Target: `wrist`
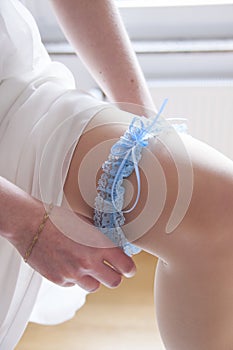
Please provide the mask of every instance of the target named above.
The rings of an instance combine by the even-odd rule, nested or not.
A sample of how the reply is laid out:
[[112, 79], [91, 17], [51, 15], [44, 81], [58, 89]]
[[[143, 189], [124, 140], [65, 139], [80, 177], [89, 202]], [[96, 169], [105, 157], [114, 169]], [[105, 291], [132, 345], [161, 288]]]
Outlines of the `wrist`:
[[25, 250], [29, 243], [43, 216], [44, 212], [44, 207], [43, 203], [28, 194], [16, 186], [5, 179], [0, 178], [0, 235], [5, 238], [14, 245], [21, 255], [25, 253]]
[[7, 239], [12, 243], [22, 256], [24, 256], [27, 249], [31, 243], [33, 238], [35, 235], [42, 220], [45, 210], [43, 203], [39, 201], [32, 197], [28, 196], [26, 201], [23, 200], [23, 204], [16, 214], [14, 218], [12, 218], [10, 228]]

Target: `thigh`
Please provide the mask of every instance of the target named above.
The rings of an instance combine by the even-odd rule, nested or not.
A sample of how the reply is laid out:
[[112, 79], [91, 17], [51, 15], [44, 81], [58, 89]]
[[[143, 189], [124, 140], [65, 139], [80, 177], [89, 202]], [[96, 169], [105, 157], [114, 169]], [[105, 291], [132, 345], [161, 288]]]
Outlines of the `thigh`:
[[86, 217], [92, 219], [95, 198], [97, 194], [96, 186], [101, 173], [101, 167], [108, 156], [112, 145], [122, 136], [129, 125], [133, 117], [130, 113], [124, 112], [115, 108], [111, 107], [102, 110], [95, 115], [89, 123], [81, 136], [73, 154], [69, 169], [64, 186], [65, 199], [73, 209], [73, 210]]
[[[233, 256], [232, 252], [233, 240], [232, 228], [233, 186], [233, 163], [214, 149], [186, 135], [182, 140], [186, 152], [180, 152], [172, 138], [151, 141], [148, 148], [144, 150], [141, 162], [141, 196], [138, 204], [134, 211], [126, 216], [126, 224], [124, 228], [126, 235], [139, 246], [160, 258], [156, 278], [156, 306], [160, 330], [167, 348], [173, 350], [205, 350], [229, 350], [233, 343], [231, 331], [233, 322]], [[131, 114], [110, 108], [99, 112], [89, 125], [77, 144], [72, 160], [64, 189], [67, 200], [74, 210], [91, 219], [93, 214], [93, 205], [96, 194], [96, 182], [99, 177], [101, 165], [107, 158], [111, 147], [127, 128], [133, 117]], [[182, 183], [177, 172], [177, 165], [182, 167], [186, 176], [187, 153], [191, 162], [193, 178], [190, 201], [179, 225], [170, 234], [166, 234], [166, 226], [177, 198]], [[132, 201], [136, 198], [137, 186], [135, 173], [125, 182], [126, 192], [132, 192]], [[165, 182], [167, 190], [165, 200], [160, 192]], [[147, 226], [147, 222], [152, 216], [152, 225]], [[154, 194], [149, 202], [148, 197], [150, 193]], [[158, 206], [159, 199], [164, 205]]]
[[[188, 136], [184, 136], [179, 139], [180, 145], [173, 137], [166, 137], [162, 139], [152, 139], [147, 148], [143, 149], [142, 158], [140, 162], [141, 186], [141, 193], [138, 205], [132, 212], [126, 215], [126, 223], [123, 228], [127, 238], [149, 252], [168, 262], [185, 262], [187, 258], [195, 259], [197, 255], [205, 255], [207, 249], [212, 258], [220, 257], [224, 252], [228, 257], [232, 255], [229, 248], [233, 244], [231, 207], [233, 207], [233, 162], [205, 144]], [[93, 205], [97, 193], [96, 186], [101, 173], [101, 166], [107, 158], [111, 147], [123, 134], [132, 120], [133, 115], [113, 108], [109, 108], [97, 113], [90, 123], [81, 137], [74, 152], [64, 187], [65, 196], [71, 207], [79, 213], [91, 219], [93, 215]], [[134, 172], [124, 183], [129, 208], [136, 198], [137, 190], [137, 180]], [[171, 233], [166, 234], [166, 227], [176, 204], [178, 213], [182, 212], [181, 220]], [[184, 183], [185, 179], [190, 177], [191, 181], [187, 182], [185, 190], [177, 201], [178, 195], [185, 188]], [[186, 207], [183, 206], [186, 191], [189, 192], [189, 201], [186, 201]]]
[[[113, 108], [103, 110], [96, 114], [86, 128], [75, 148], [64, 187], [65, 198], [71, 207], [80, 214], [91, 219], [93, 215], [93, 206], [97, 192], [96, 188], [101, 174], [101, 166], [107, 160], [111, 147], [125, 133], [134, 117], [131, 113], [126, 112]], [[135, 209], [131, 212], [125, 215], [125, 223], [123, 229], [126, 236], [130, 241], [134, 241], [140, 237], [144, 237], [154, 226], [157, 219], [161, 213], [163, 219], [166, 215], [161, 212], [164, 205], [164, 200], [166, 200], [165, 212], [167, 212], [174, 202], [177, 190], [176, 177], [172, 175], [175, 168], [174, 163], [165, 148], [160, 141], [154, 139], [149, 141], [149, 146], [142, 150], [142, 156], [139, 165], [141, 191], [139, 200]], [[125, 198], [124, 209], [128, 209], [134, 202], [137, 195], [138, 185], [135, 171], [131, 175], [124, 180]], [[163, 168], [166, 168], [166, 173], [171, 174], [172, 183], [169, 187], [169, 193], [164, 191], [165, 179]], [[155, 236], [159, 239], [159, 234]], [[166, 194], [168, 199], [164, 198]], [[144, 240], [139, 243], [143, 244]]]
[[[136, 243], [151, 253], [158, 256], [165, 261], [176, 264], [185, 263], [189, 260], [195, 261], [196, 257], [208, 255], [211, 260], [216, 260], [221, 263], [223, 256], [229, 261], [233, 260], [232, 248], [233, 242], [233, 218], [232, 214], [233, 202], [233, 162], [222, 154], [205, 144], [189, 136], [181, 136], [185, 148], [189, 154], [192, 170], [191, 195], [186, 207], [182, 207], [183, 203], [181, 196], [180, 208], [178, 204], [178, 194], [183, 187], [183, 182], [179, 181], [176, 163], [186, 164], [186, 160], [182, 154], [178, 155], [175, 160], [170, 156], [167, 150], [164, 150], [164, 146], [158, 147], [158, 144], [153, 145], [153, 151], [162, 164], [167, 187], [166, 199], [163, 210], [159, 218], [155, 223]], [[175, 204], [183, 213], [182, 219], [172, 232], [167, 233], [166, 228], [172, 214]], [[167, 142], [168, 148], [172, 149], [173, 145], [169, 139]], [[157, 185], [151, 182], [150, 187], [152, 192]], [[186, 174], [186, 170], [184, 166], [184, 177]]]

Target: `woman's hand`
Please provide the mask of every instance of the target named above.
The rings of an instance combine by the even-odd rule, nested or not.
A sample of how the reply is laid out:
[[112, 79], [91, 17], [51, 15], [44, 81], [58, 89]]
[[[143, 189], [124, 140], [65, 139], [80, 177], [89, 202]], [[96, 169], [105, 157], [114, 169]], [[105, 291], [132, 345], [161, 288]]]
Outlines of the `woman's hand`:
[[[69, 286], [77, 284], [88, 291], [95, 291], [101, 283], [110, 288], [118, 286], [121, 281], [122, 275], [129, 277], [133, 276], [135, 272], [135, 266], [131, 258], [125, 255], [121, 249], [114, 247], [112, 243], [101, 233], [86, 220], [67, 209], [55, 206], [47, 222], [37, 241], [28, 260], [30, 266], [52, 282], [62, 286]], [[9, 240], [24, 258], [26, 252], [34, 237], [39, 226], [42, 221], [45, 210], [43, 203], [37, 200], [4, 179], [0, 177], [0, 234]], [[2, 199], [5, 199], [4, 205]]]

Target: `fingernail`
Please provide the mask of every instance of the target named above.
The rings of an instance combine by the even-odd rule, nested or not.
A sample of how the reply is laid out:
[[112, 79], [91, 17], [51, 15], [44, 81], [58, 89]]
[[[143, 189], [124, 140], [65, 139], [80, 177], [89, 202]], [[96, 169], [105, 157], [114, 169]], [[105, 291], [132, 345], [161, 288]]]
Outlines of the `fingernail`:
[[89, 293], [94, 293], [98, 291], [99, 287], [99, 286], [91, 290], [89, 290]]
[[120, 285], [121, 281], [121, 280], [121, 279], [114, 282], [113, 283], [111, 287], [114, 288], [118, 287]]
[[124, 275], [126, 278], [130, 278], [134, 276], [135, 276], [136, 272], [136, 266], [134, 266], [131, 270], [130, 272], [124, 273]]

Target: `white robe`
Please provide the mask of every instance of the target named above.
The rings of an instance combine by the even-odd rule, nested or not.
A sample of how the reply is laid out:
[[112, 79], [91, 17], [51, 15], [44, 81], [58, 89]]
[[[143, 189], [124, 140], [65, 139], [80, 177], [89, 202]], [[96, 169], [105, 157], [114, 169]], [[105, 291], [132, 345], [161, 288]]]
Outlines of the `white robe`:
[[[75, 89], [74, 79], [68, 69], [59, 63], [52, 63], [45, 49], [41, 43], [40, 36], [36, 25], [31, 15], [18, 0], [0, 0], [0, 175], [12, 182], [35, 197], [57, 205], [61, 205], [63, 193], [62, 188], [72, 154], [76, 144], [84, 128], [97, 111], [109, 106], [96, 100], [91, 96]], [[45, 324], [54, 324], [65, 321], [73, 316], [76, 310], [85, 303], [86, 292], [77, 286], [69, 288], [62, 288], [48, 281], [36, 272], [26, 264], [13, 246], [5, 239], [0, 236], [0, 350], [9, 350], [14, 348], [22, 335], [29, 320]]]

